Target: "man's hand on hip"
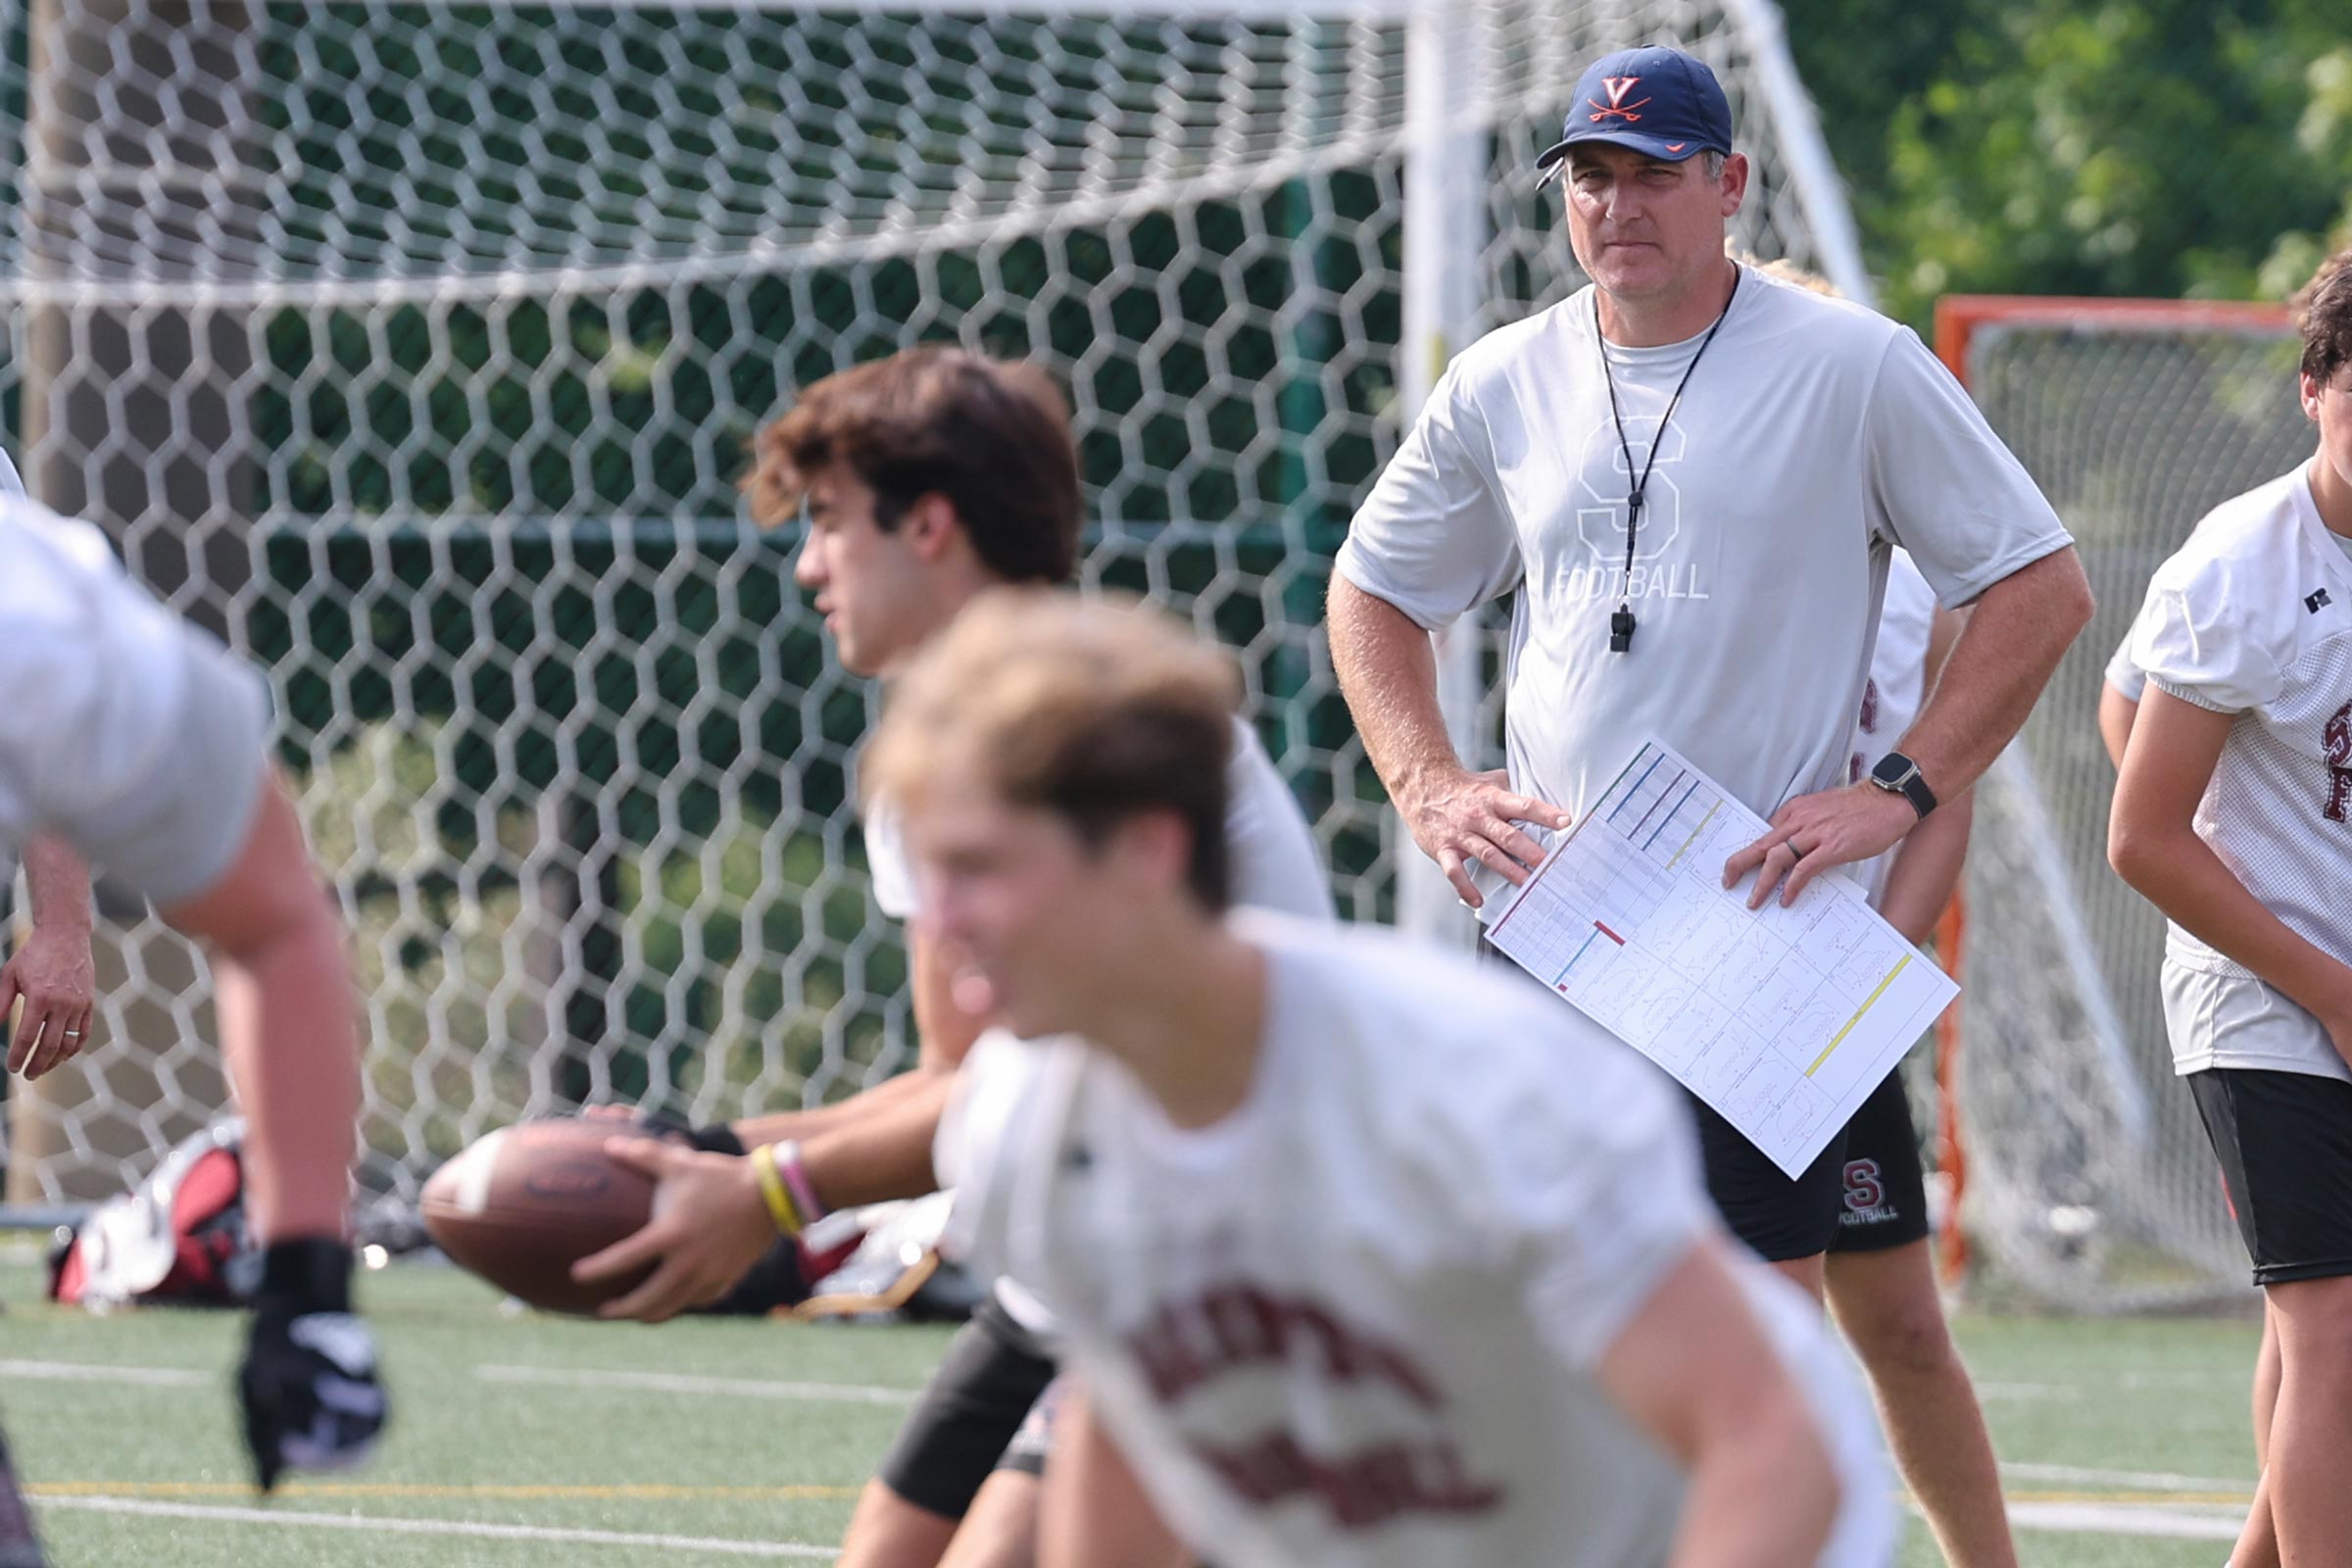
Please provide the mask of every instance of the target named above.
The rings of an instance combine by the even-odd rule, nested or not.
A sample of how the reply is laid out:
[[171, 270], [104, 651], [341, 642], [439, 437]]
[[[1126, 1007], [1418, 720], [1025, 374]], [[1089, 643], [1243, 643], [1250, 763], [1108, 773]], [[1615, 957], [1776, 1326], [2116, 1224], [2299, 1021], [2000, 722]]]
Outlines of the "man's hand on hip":
[[1791, 799], [1771, 817], [1771, 830], [1730, 858], [1726, 864], [1723, 885], [1729, 890], [1750, 871], [1759, 873], [1747, 902], [1751, 909], [1762, 907], [1778, 886], [1784, 906], [1791, 904], [1816, 875], [1835, 866], [1868, 860], [1891, 848], [1921, 819], [1907, 799], [1865, 782]]
[[1419, 848], [1438, 863], [1465, 906], [1476, 910], [1484, 902], [1472, 879], [1472, 867], [1483, 864], [1515, 886], [1526, 882], [1546, 851], [1516, 823], [1532, 823], [1551, 831], [1569, 826], [1572, 814], [1554, 806], [1511, 791], [1503, 769], [1483, 772], [1455, 771], [1396, 804]]

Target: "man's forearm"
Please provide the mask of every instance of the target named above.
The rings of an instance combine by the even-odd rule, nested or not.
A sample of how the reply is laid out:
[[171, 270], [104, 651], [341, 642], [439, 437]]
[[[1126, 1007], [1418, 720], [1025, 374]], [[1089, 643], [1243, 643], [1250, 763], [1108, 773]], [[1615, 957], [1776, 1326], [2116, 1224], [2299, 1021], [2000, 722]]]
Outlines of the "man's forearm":
[[735, 1120], [728, 1125], [747, 1149], [760, 1144], [789, 1141], [803, 1142], [885, 1110], [907, 1096], [922, 1092], [924, 1080], [934, 1075], [919, 1066], [897, 1075], [837, 1102], [809, 1108], [770, 1113]]
[[1451, 744], [1439, 697], [1435, 655], [1430, 634], [1399, 610], [1336, 574], [1327, 599], [1327, 626], [1335, 668], [1344, 698], [1374, 768], [1393, 798], [1409, 792], [1418, 781], [1434, 773], [1458, 772], [1463, 766]]
[[1810, 1568], [1818, 1562], [1836, 1522], [1840, 1491], [1826, 1448], [1800, 1401], [1791, 1394], [1787, 1405], [1709, 1444], [1693, 1468], [1670, 1563], [1673, 1568]]
[[31, 919], [36, 926], [72, 925], [85, 930], [92, 925], [91, 884], [87, 863], [64, 842], [44, 833], [26, 839], [24, 856]]
[[922, 1197], [939, 1189], [933, 1162], [933, 1145], [956, 1079], [953, 1073], [916, 1072], [905, 1076], [909, 1088], [871, 1112], [800, 1142], [801, 1168], [826, 1209], [832, 1210], [890, 1200]]
[[2148, 831], [2127, 823], [2111, 838], [2110, 858], [2116, 872], [2177, 924], [2258, 976], [2322, 1020], [2334, 1021], [2352, 1002], [2352, 976], [2341, 963], [2294, 931], [2259, 901], [2189, 825]]
[[1918, 945], [1928, 940], [1956, 887], [1965, 858], [1973, 821], [1973, 793], [1964, 793], [1956, 800], [1941, 804], [1937, 810], [1907, 834], [1893, 853], [1895, 858], [1880, 902], [1880, 913], [1908, 940]]
[[2026, 566], [1986, 590], [1974, 607], [1966, 626], [1921, 714], [1899, 745], [1940, 798], [1950, 800], [1974, 785], [2023, 724], [2068, 647], [2088, 620], [2094, 604], [2077, 555], [2070, 547]]

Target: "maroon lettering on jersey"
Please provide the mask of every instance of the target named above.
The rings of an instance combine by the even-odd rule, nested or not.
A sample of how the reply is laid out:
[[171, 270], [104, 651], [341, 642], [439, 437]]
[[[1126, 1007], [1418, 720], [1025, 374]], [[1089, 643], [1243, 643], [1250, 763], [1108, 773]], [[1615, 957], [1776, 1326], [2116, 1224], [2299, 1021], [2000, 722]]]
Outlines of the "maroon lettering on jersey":
[[1859, 717], [1859, 726], [1864, 734], [1875, 734], [1878, 728], [1881, 696], [1874, 677], [1869, 677], [1866, 681]]
[[1156, 1398], [1171, 1403], [1205, 1382], [1231, 1371], [1311, 1357], [1325, 1375], [1341, 1385], [1375, 1380], [1396, 1388], [1424, 1408], [1435, 1410], [1446, 1404], [1440, 1389], [1406, 1352], [1353, 1327], [1320, 1302], [1276, 1298], [1246, 1284], [1216, 1286], [1192, 1302], [1164, 1305], [1126, 1340]]
[[2352, 703], [2347, 703], [2328, 719], [2324, 730], [2324, 759], [2329, 770], [2328, 798], [2324, 806], [2324, 815], [2328, 820], [2341, 823], [2352, 819]]
[[1288, 1431], [1274, 1431], [1230, 1448], [1197, 1443], [1195, 1452], [1231, 1490], [1255, 1506], [1270, 1506], [1298, 1496], [1313, 1495], [1342, 1530], [1366, 1530], [1407, 1513], [1472, 1515], [1497, 1508], [1505, 1494], [1499, 1486], [1474, 1480], [1456, 1446], [1447, 1440], [1387, 1442], [1329, 1459], [1311, 1453]]

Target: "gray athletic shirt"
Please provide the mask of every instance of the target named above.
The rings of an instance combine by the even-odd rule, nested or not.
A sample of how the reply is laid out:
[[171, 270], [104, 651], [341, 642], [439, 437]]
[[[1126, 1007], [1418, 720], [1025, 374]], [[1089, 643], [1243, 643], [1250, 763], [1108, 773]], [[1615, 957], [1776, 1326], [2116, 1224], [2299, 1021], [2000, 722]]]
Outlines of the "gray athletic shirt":
[[0, 495], [0, 858], [12, 858], [28, 833], [48, 830], [64, 839], [111, 879], [166, 906], [207, 890], [226, 871], [248, 831], [260, 795], [270, 710], [261, 676], [202, 632], [174, 617], [124, 574], [100, 531], [18, 496]]
[[[1517, 588], [1506, 668], [1507, 760], [1515, 787], [1581, 812], [1648, 737], [1670, 744], [1762, 815], [1791, 797], [1843, 782], [1891, 548], [1906, 546], [1942, 605], [1960, 607], [2008, 574], [2072, 543], [2054, 513], [1962, 390], [1910, 331], [1874, 313], [1744, 270], [1730, 309], [1660, 439], [1660, 419], [1699, 342], [1610, 351], [1632, 470], [1621, 452], [1596, 347], [1592, 290], [1480, 340], [1456, 359], [1358, 514], [1336, 564], [1348, 580], [1433, 630]], [[1630, 585], [1625, 577], [1626, 496], [1655, 451]], [[1628, 655], [1608, 652], [1608, 620], [1628, 586], [1640, 626]]]

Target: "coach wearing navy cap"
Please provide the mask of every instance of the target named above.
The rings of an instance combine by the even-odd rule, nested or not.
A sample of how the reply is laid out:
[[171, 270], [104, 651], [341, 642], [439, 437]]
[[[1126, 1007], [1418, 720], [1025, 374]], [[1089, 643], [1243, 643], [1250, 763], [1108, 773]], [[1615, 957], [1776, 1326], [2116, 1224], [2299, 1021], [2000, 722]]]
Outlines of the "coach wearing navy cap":
[[1589, 66], [1579, 82], [1576, 106], [1568, 113], [1561, 139], [1538, 157], [1546, 184], [1564, 167], [1571, 149], [1582, 141], [1608, 141], [1667, 162], [1680, 162], [1702, 151], [1728, 156], [1732, 151], [1732, 118], [1729, 102], [1712, 71], [1693, 57], [1669, 48], [1652, 46], [1618, 51]]
[[[1342, 689], [1401, 820], [1474, 908], [1499, 882], [1524, 882], [1543, 852], [1521, 824], [1557, 828], [1582, 816], [1645, 741], [1663, 741], [1773, 826], [1717, 865], [1756, 907], [1777, 895], [1802, 911], [1815, 876], [1885, 854], [1941, 801], [1965, 792], [2017, 730], [2092, 604], [2067, 530], [1957, 384], [1909, 329], [1857, 305], [1817, 295], [1726, 259], [1726, 234], [1749, 188], [1725, 94], [1708, 67], [1684, 51], [1653, 47], [1612, 53], [1584, 71], [1542, 171], [1564, 177], [1568, 237], [1592, 287], [1470, 345], [1446, 370], [1355, 517], [1333, 577], [1327, 623]], [[1644, 1006], [1616, 1021], [1691, 1085], [1708, 1186], [1735, 1234], [1818, 1296], [1843, 1195], [1842, 1135], [1792, 1180], [1698, 1096], [1755, 1095], [1743, 1065], [1801, 1044], [1775, 1027], [1761, 933], [1742, 925], [1698, 965], [1659, 1038]], [[1892, 549], [1904, 545], [1944, 605], [1974, 612], [1921, 714], [1874, 775], [1849, 785], [1846, 772]], [[1429, 635], [1515, 592], [1506, 662], [1506, 775], [1473, 773], [1451, 748], [1437, 698]], [[1820, 1126], [1839, 1057], [1830, 1054], [1809, 1076], [1746, 1110], [1793, 1130]], [[1559, 988], [1607, 1023], [1626, 999], [1577, 995], [1579, 980]]]

